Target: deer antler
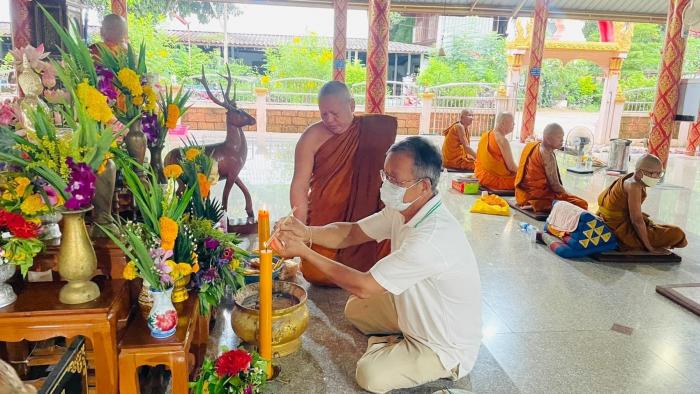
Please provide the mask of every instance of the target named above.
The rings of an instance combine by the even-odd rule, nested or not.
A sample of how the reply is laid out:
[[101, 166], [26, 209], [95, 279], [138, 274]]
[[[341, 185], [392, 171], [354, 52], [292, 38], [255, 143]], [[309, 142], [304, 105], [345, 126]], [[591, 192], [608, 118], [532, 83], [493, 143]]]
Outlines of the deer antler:
[[[202, 67], [202, 76], [201, 78], [197, 78], [196, 80], [203, 85], [208, 96], [214, 103], [225, 108], [229, 108], [230, 107], [226, 104], [228, 103], [223, 102], [216, 98], [214, 94], [213, 95], [209, 87], [208, 82], [205, 76], [204, 69], [203, 65]], [[226, 98], [224, 98], [227, 102]]]

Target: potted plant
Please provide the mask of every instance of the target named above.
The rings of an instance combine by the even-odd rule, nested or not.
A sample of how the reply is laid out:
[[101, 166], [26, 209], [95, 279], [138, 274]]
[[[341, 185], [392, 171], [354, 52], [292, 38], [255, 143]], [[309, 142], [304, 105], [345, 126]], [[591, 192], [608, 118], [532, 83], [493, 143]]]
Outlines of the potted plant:
[[240, 348], [224, 352], [213, 361], [207, 358], [203, 363], [195, 381], [190, 384], [190, 388], [197, 394], [252, 394], [260, 392], [267, 378], [266, 372], [267, 362], [255, 352], [249, 352]]

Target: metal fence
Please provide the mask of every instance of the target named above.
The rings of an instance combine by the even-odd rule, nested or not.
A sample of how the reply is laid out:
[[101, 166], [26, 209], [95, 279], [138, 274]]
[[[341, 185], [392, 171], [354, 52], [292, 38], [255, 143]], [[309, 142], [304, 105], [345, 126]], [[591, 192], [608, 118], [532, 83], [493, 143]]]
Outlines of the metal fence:
[[652, 110], [655, 97], [656, 89], [655, 87], [642, 88], [632, 89], [625, 92], [625, 101], [623, 109], [623, 112], [632, 113], [648, 113]]
[[[231, 81], [235, 84], [231, 88], [231, 97], [235, 96], [236, 103], [251, 103], [255, 102], [255, 87], [260, 85], [258, 78], [254, 77], [233, 76]], [[210, 101], [203, 85], [200, 81], [201, 75], [194, 75], [183, 79], [183, 88], [193, 90], [192, 101]], [[227, 82], [220, 74], [213, 73], [211, 74], [205, 74], [206, 81], [212, 93], [218, 100], [222, 100], [225, 90]]]
[[317, 105], [317, 97], [319, 89], [328, 81], [314, 78], [283, 78], [270, 81], [269, 86], [268, 98], [267, 99], [268, 103], [298, 105]]
[[[385, 99], [385, 105], [387, 108], [408, 107], [418, 107], [422, 104], [419, 96], [420, 88], [415, 82], [387, 81], [387, 87]], [[350, 89], [355, 99], [356, 105], [365, 105], [366, 101], [366, 82], [360, 82], [351, 85]]]
[[493, 127], [496, 105], [495, 96], [497, 85], [485, 83], [451, 83], [427, 88], [426, 92], [435, 93], [431, 115], [429, 133], [434, 134], [439, 134], [453, 123], [459, 120], [459, 114], [464, 108], [472, 111], [474, 117], [470, 132], [472, 136], [477, 136]]

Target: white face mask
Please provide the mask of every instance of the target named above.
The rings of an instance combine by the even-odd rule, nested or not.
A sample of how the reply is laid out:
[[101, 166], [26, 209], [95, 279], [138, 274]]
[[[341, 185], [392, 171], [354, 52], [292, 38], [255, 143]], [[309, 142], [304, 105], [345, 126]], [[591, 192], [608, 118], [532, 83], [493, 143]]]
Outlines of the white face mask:
[[412, 185], [406, 188], [396, 185], [387, 180], [382, 183], [380, 190], [380, 197], [385, 206], [387, 207], [401, 212], [407, 209], [420, 198], [420, 196], [414, 200], [407, 203], [403, 201], [405, 195], [408, 189], [418, 184], [421, 181], [418, 181]]
[[642, 178], [642, 182], [648, 187], [653, 187], [657, 185], [660, 181], [660, 178], [653, 178], [646, 175], [643, 175]]

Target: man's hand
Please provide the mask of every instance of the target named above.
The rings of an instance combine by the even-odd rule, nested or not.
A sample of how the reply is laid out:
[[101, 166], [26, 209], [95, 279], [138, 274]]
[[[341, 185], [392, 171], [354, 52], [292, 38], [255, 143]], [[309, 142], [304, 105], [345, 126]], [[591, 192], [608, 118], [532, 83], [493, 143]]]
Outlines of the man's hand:
[[288, 218], [286, 217], [276, 222], [274, 227], [274, 231], [286, 232], [288, 236], [292, 236], [297, 238], [304, 242], [308, 242], [310, 234], [310, 229], [302, 222], [295, 217]]
[[271, 245], [274, 251], [284, 258], [303, 257], [310, 251], [309, 247], [304, 243], [302, 239], [298, 237], [289, 231], [282, 231], [271, 241]]

